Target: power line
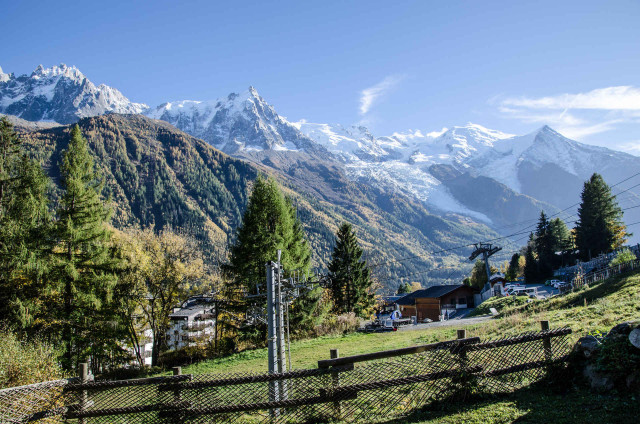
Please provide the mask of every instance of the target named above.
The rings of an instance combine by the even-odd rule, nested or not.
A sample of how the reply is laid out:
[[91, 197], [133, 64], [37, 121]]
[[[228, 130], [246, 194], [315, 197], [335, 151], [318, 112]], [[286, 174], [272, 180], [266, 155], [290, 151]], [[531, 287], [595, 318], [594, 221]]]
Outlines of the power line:
[[[421, 254], [395, 260], [392, 260], [369, 266], [373, 269], [383, 265], [387, 265], [395, 263], [400, 263], [405, 261], [439, 254], [474, 246], [476, 243], [468, 243], [470, 244], [461, 245], [437, 251], [428, 252]], [[518, 232], [503, 236], [483, 241], [482, 243], [488, 243], [506, 239], [524, 234], [531, 233], [530, 228], [533, 226], [528, 226]], [[640, 207], [640, 205], [630, 207], [621, 209], [623, 211]], [[575, 223], [579, 220], [574, 220], [572, 221], [566, 221], [565, 224]], [[626, 226], [634, 225], [635, 224], [629, 224]]]

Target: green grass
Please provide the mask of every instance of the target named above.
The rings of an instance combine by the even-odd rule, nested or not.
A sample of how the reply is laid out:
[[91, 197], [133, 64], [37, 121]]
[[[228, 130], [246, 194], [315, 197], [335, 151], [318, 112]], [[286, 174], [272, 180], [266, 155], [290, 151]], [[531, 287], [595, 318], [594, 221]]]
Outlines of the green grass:
[[[574, 340], [593, 331], [605, 332], [618, 323], [629, 320], [640, 319], [640, 273], [604, 280], [578, 292], [562, 296], [521, 304], [517, 301], [498, 299], [485, 302], [491, 307], [500, 306], [500, 316], [485, 322], [469, 326], [439, 327], [422, 330], [364, 334], [360, 333], [297, 341], [292, 342], [291, 349], [292, 364], [294, 369], [315, 368], [318, 360], [329, 358], [329, 351], [333, 348], [339, 349], [340, 356], [346, 356], [415, 345], [455, 339], [457, 328], [466, 328], [468, 337], [478, 336], [483, 339], [498, 338], [515, 335], [527, 331], [536, 331], [540, 329], [539, 320], [549, 320], [552, 328], [570, 326], [574, 332], [572, 336]], [[267, 349], [257, 349], [184, 367], [182, 372], [195, 374], [208, 373], [230, 373], [251, 372], [258, 373], [267, 371]]]
[[473, 310], [469, 315], [470, 317], [490, 314], [490, 308], [495, 308], [499, 312], [511, 307], [518, 306], [528, 303], [529, 298], [525, 296], [511, 296], [509, 297], [491, 298], [487, 300]]
[[552, 423], [556, 424], [583, 423], [624, 423], [633, 422], [640, 413], [640, 403], [637, 396], [631, 395], [615, 396], [594, 394], [585, 389], [573, 389], [563, 392], [553, 391], [542, 383], [504, 396], [468, 401], [464, 403], [446, 403], [434, 404], [401, 419], [381, 421], [386, 424], [414, 423], [419, 424], [487, 424], [510, 423]]

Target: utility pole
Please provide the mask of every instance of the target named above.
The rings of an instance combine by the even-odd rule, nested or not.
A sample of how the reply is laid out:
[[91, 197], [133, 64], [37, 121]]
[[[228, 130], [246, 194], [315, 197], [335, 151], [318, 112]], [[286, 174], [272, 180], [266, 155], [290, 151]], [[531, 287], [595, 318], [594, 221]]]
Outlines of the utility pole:
[[[266, 262], [266, 290], [267, 304], [266, 311], [262, 312], [261, 308], [252, 308], [248, 315], [254, 321], [266, 321], [267, 325], [268, 370], [269, 374], [283, 373], [287, 371], [284, 308], [287, 308], [287, 336], [289, 331], [288, 324], [288, 307], [293, 300], [298, 297], [305, 291], [312, 289], [316, 284], [325, 287], [330, 285], [330, 280], [323, 276], [319, 276], [316, 281], [308, 281], [305, 276], [294, 278], [294, 276], [283, 280], [280, 262], [282, 252], [278, 249], [278, 262]], [[269, 402], [275, 402], [288, 399], [286, 381], [270, 381], [269, 386]], [[270, 413], [272, 417], [278, 417], [280, 413], [279, 408], [273, 408]], [[246, 296], [252, 298], [263, 298], [264, 294], [258, 290], [258, 294]], [[289, 350], [289, 367], [291, 362]], [[295, 276], [295, 271], [291, 272]]]
[[[279, 265], [271, 261], [266, 264], [267, 288], [267, 311], [268, 343], [268, 373], [273, 374], [278, 372], [278, 364], [277, 333], [278, 324], [277, 317], [278, 316], [276, 304], [277, 300], [277, 296], [275, 271]], [[279, 381], [271, 381], [269, 384], [269, 402], [275, 402], [280, 400], [279, 385]], [[279, 410], [270, 411], [273, 416], [279, 415]]]
[[490, 267], [489, 263], [488, 258], [502, 249], [502, 248], [497, 246], [493, 247], [491, 243], [474, 243], [475, 249], [469, 258], [470, 261], [472, 261], [482, 253], [488, 280], [489, 281], [491, 276]]

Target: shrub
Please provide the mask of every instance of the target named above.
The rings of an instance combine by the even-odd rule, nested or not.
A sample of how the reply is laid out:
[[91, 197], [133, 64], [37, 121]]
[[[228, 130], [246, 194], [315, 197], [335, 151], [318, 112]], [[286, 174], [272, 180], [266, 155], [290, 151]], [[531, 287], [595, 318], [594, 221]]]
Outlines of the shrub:
[[611, 261], [609, 265], [613, 266], [621, 264], [635, 260], [636, 258], [635, 254], [630, 251], [629, 249], [623, 249], [617, 253], [616, 257]]
[[[598, 370], [611, 376], [616, 387], [623, 388], [640, 388], [640, 383], [637, 379], [633, 380], [630, 379], [632, 372], [640, 370], [640, 351], [632, 345], [627, 337], [606, 337], [600, 346], [596, 360], [596, 366]], [[632, 384], [636, 387], [627, 387]]]
[[22, 341], [13, 333], [7, 330], [0, 330], [0, 388], [12, 387], [59, 379], [65, 377], [57, 359], [58, 353], [51, 345], [36, 340], [32, 341]]
[[357, 316], [352, 312], [336, 315], [332, 315], [323, 320], [321, 324], [315, 327], [315, 335], [317, 336], [346, 334], [355, 331], [359, 328], [360, 322]]

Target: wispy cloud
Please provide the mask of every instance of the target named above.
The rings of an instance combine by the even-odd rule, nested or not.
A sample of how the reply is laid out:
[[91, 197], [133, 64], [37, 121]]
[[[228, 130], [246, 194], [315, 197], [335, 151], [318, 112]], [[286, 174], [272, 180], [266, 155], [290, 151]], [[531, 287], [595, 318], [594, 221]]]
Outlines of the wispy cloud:
[[628, 153], [638, 156], [640, 156], [640, 140], [619, 144], [618, 147], [619, 149]]
[[617, 86], [597, 89], [584, 93], [570, 94], [566, 93], [555, 96], [536, 98], [529, 98], [525, 97], [517, 98], [507, 98], [502, 101], [502, 105], [539, 109], [591, 109], [614, 110], [640, 110], [640, 89], [632, 86]]
[[388, 76], [378, 83], [361, 91], [360, 104], [360, 114], [364, 115], [368, 113], [370, 109], [376, 101], [381, 96], [397, 85], [404, 77], [397, 75], [392, 75]]
[[576, 139], [580, 139], [595, 134], [614, 130], [618, 125], [631, 122], [637, 122], [640, 115], [640, 89], [632, 86], [617, 86], [596, 89], [582, 93], [566, 93], [538, 98], [522, 97], [492, 98], [489, 103], [497, 103], [499, 112], [506, 117], [530, 123], [540, 123], [549, 124], [568, 137]]

